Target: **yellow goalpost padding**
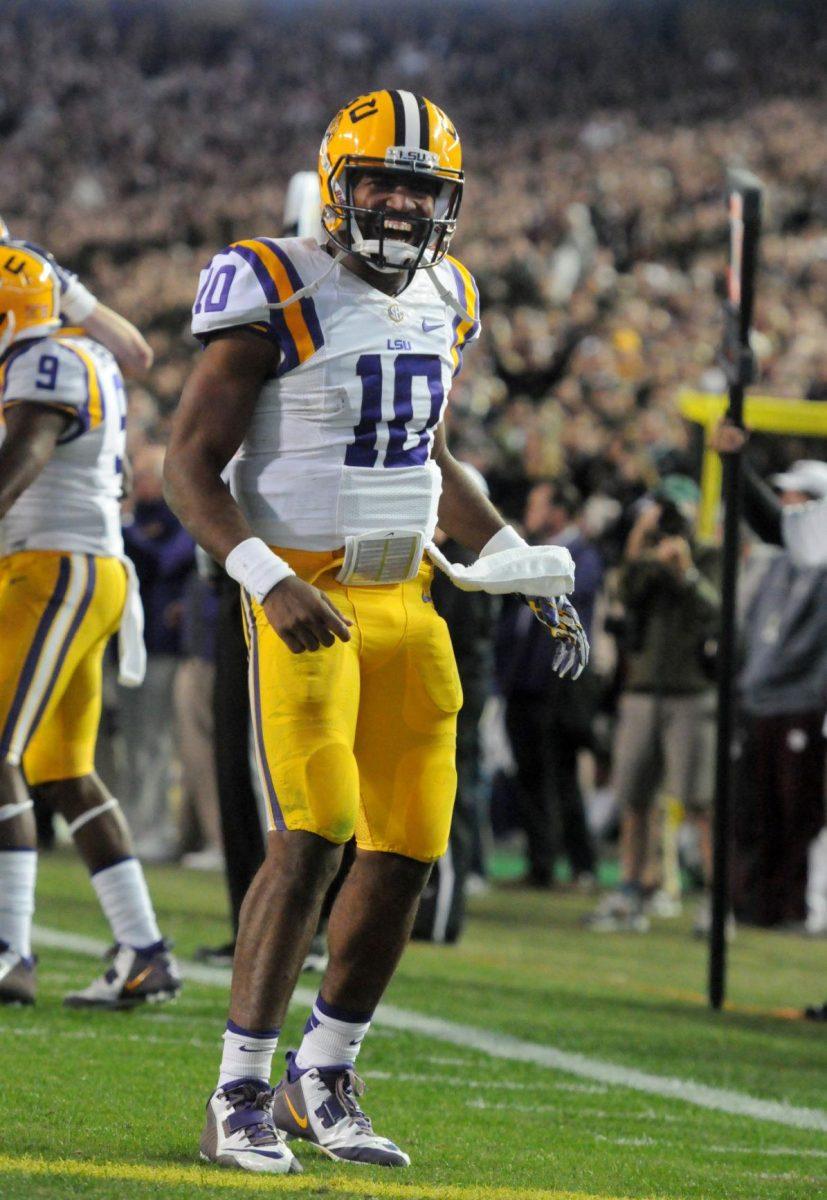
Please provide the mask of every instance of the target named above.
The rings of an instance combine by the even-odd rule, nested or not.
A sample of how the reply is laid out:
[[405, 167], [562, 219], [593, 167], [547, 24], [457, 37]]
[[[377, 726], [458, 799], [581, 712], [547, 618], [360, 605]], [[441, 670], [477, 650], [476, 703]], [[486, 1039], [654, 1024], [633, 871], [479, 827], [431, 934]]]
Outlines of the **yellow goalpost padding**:
[[[721, 493], [722, 470], [720, 456], [709, 446], [711, 432], [728, 409], [728, 397], [724, 394], [703, 392], [686, 388], [679, 393], [678, 402], [681, 415], [704, 428], [705, 443], [701, 475], [701, 495], [697, 531], [699, 538], [708, 541], [715, 541]], [[758, 432], [815, 437], [827, 437], [827, 402], [761, 395], [751, 395], [745, 398], [744, 424], [750, 429]]]

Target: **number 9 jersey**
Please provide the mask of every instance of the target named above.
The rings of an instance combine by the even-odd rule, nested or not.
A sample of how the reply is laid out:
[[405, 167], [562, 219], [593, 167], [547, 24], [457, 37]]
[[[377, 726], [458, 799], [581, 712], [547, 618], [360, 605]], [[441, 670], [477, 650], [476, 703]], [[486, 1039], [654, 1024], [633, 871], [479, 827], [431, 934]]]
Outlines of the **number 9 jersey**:
[[126, 392], [120, 371], [111, 353], [89, 337], [37, 337], [16, 342], [8, 351], [0, 367], [0, 401], [4, 412], [22, 404], [44, 405], [66, 413], [71, 419], [52, 456], [35, 480], [11, 507], [2, 523], [4, 555], [26, 550], [52, 550], [121, 558], [123, 551], [120, 520], [123, 457], [125, 452]]
[[[213, 258], [201, 274], [191, 323], [194, 335], [204, 341], [219, 330], [245, 326], [279, 347], [278, 367], [262, 389], [248, 431], [230, 469], [230, 485], [255, 534], [274, 546], [321, 551], [339, 548], [351, 537], [380, 530], [416, 531], [428, 542], [435, 528], [442, 476], [431, 457], [435, 429], [442, 419], [451, 382], [461, 367], [463, 348], [480, 334], [478, 292], [469, 271], [450, 256], [430, 270], [417, 271], [406, 289], [396, 297], [386, 295], [333, 259], [315, 240], [258, 238], [234, 243]], [[455, 296], [463, 317], [439, 293]]]

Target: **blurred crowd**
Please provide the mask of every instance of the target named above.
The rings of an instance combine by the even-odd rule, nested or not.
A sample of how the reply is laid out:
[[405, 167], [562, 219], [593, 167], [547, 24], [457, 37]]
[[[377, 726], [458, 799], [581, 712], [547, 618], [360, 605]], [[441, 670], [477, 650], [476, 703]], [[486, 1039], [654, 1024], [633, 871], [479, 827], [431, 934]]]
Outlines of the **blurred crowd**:
[[[130, 389], [129, 443], [137, 474], [127, 537], [144, 582], [154, 677], [128, 727], [179, 728], [205, 684], [198, 668], [173, 687], [177, 661], [212, 659], [210, 596], [193, 584], [194, 556], [160, 500], [159, 461], [169, 419], [196, 350], [188, 320], [198, 269], [232, 238], [279, 232], [285, 186], [293, 171], [314, 167], [322, 130], [343, 101], [376, 86], [402, 86], [424, 93], [450, 112], [463, 137], [468, 181], [454, 250], [478, 278], [485, 330], [452, 392], [448, 426], [453, 451], [484, 474], [496, 503], [538, 537], [580, 539], [595, 584], [588, 605], [597, 637], [595, 682], [575, 713], [565, 692], [544, 716], [568, 743], [591, 755], [590, 795], [600, 797], [620, 745], [626, 791], [639, 796], [663, 781], [680, 810], [703, 815], [709, 792], [678, 744], [654, 762], [634, 754], [672, 719], [709, 739], [711, 671], [703, 647], [714, 640], [717, 565], [700, 557], [689, 535], [698, 446], [675, 401], [681, 386], [720, 390], [721, 303], [727, 232], [722, 190], [727, 166], [746, 166], [765, 180], [767, 200], [755, 342], [760, 388], [770, 394], [827, 399], [827, 211], [824, 146], [827, 40], [818, 6], [796, 0], [761, 0], [749, 5], [697, 2], [486, 5], [246, 2], [191, 4], [8, 0], [0, 33], [1, 212], [16, 235], [44, 243], [106, 302], [141, 327], [155, 350], [155, 367]], [[573, 876], [587, 885], [596, 870], [592, 834], [603, 831], [598, 802], [585, 826], [579, 757], [546, 763], [539, 781], [515, 740], [535, 708], [526, 673], [515, 680], [501, 664], [484, 688], [499, 696], [512, 745], [486, 787], [511, 772], [526, 827], [528, 793], [536, 811], [563, 814], [558, 841], [533, 834], [528, 874], [538, 886], [550, 881], [562, 846]], [[664, 668], [646, 630], [629, 630], [628, 614], [653, 586], [668, 617], [676, 587], [687, 606], [683, 655], [666, 645], [682, 715], [666, 714], [652, 682]], [[661, 835], [646, 820], [621, 830], [627, 883], [662, 882]], [[217, 822], [198, 807], [204, 784], [195, 785], [191, 823], [173, 839], [178, 850], [218, 852]], [[794, 457], [817, 457], [823, 446], [765, 441], [757, 446], [758, 463], [768, 472]], [[135, 738], [129, 753], [148, 755], [140, 777], [168, 791], [167, 758]], [[156, 798], [133, 797], [147, 835], [166, 836]], [[491, 615], [510, 645], [527, 635], [525, 613]], [[699, 819], [696, 858], [704, 876], [707, 830]], [[484, 840], [476, 834], [471, 867], [484, 871]], [[486, 747], [497, 745], [496, 722], [483, 717]]]

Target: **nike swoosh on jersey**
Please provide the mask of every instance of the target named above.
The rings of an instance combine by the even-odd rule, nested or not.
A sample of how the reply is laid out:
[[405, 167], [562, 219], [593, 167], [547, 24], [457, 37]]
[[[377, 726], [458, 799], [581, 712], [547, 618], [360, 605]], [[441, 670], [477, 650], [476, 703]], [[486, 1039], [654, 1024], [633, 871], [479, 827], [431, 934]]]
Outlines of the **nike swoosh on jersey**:
[[424, 318], [422, 319], [422, 331], [426, 334], [440, 328], [444, 328], [444, 322], [431, 322]]
[[301, 1117], [294, 1107], [289, 1097], [285, 1094], [285, 1100], [291, 1114], [300, 1128], [306, 1129], [308, 1125], [308, 1116]]

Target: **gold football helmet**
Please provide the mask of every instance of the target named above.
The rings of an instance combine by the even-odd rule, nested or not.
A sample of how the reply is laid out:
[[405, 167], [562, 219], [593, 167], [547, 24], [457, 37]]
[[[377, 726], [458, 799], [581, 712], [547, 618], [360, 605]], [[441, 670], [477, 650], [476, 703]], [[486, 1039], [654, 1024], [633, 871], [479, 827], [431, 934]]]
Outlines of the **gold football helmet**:
[[[456, 226], [464, 182], [460, 137], [446, 114], [431, 101], [408, 91], [380, 90], [357, 97], [338, 112], [325, 133], [319, 153], [319, 173], [322, 203], [322, 225], [332, 241], [342, 250], [356, 254], [380, 271], [414, 270], [435, 265], [446, 255]], [[353, 204], [353, 188], [365, 171], [377, 171], [410, 178], [413, 187], [427, 186], [434, 196], [433, 217], [405, 215], [405, 221], [412, 226], [412, 233], [401, 240], [397, 230], [386, 224], [393, 215]]]
[[44, 336], [60, 328], [60, 287], [58, 277], [48, 260], [42, 255], [28, 248], [0, 244], [0, 354], [4, 353], [12, 344], [23, 339]]

